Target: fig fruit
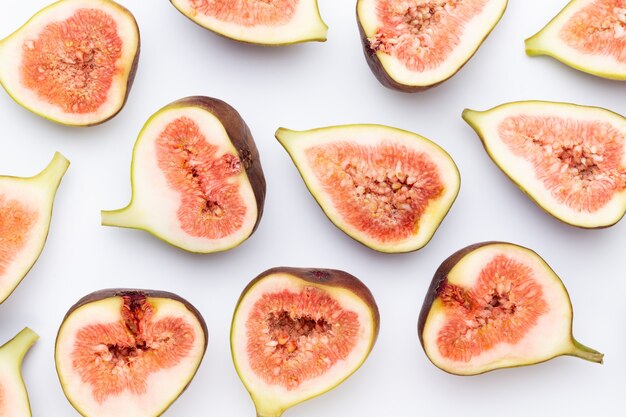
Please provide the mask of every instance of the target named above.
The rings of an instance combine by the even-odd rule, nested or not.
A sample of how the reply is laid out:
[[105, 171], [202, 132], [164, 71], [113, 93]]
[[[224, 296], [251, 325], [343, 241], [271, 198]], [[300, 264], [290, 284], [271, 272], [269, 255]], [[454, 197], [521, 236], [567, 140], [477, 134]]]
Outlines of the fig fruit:
[[530, 249], [504, 242], [487, 242], [469, 246], [457, 252], [444, 261], [434, 275], [419, 317], [418, 334], [425, 352], [432, 363], [446, 372], [459, 375], [475, 375], [496, 369], [535, 364], [563, 355], [573, 356], [602, 364], [603, 354], [578, 343], [572, 336], [572, 306], [567, 292], [561, 280], [543, 259]]
[[456, 199], [460, 185], [459, 172], [453, 160], [443, 149], [422, 136], [395, 128], [379, 125], [343, 125], [298, 132], [279, 127], [276, 137], [289, 153], [311, 193], [331, 221], [352, 238], [377, 251], [394, 253], [411, 251], [419, 249], [427, 244]]
[[43, 250], [49, 230], [53, 205], [57, 188], [69, 165], [69, 161], [57, 152], [47, 167], [37, 175], [29, 178], [0, 176], [0, 303], [6, 300], [30, 270]]
[[133, 15], [124, 7], [110, 0], [61, 0], [41, 10], [19, 29], [0, 42], [0, 83], [15, 101], [27, 109], [45, 118], [61, 124], [79, 126], [86, 126], [101, 123], [115, 116], [124, 105], [135, 75], [140, 46], [139, 31]]
[[31, 412], [28, 394], [21, 373], [21, 366], [24, 358], [31, 346], [35, 343], [39, 336], [29, 328], [24, 328], [20, 333], [7, 343], [0, 347], [0, 416], [13, 417], [31, 417]]
[[328, 28], [321, 18], [318, 7], [317, 0], [224, 0], [220, 1], [208, 0], [169, 0], [173, 5], [184, 15], [199, 25], [222, 36], [243, 42], [265, 45], [282, 45], [313, 41], [325, 41]]
[[161, 415], [182, 393], [190, 383], [195, 375], [206, 351], [208, 336], [206, 325], [201, 315], [189, 302], [174, 294], [162, 291], [119, 289], [109, 289], [92, 293], [79, 300], [67, 313], [57, 335], [55, 350], [56, 369], [64, 392], [69, 401], [80, 414], [87, 417], [155, 417]]
[[626, 45], [624, 38], [626, 31], [626, 5], [622, 1], [610, 0], [574, 0], [569, 2], [561, 12], [536, 34], [525, 41], [526, 53], [530, 56], [545, 55], [550, 56], [575, 69], [601, 77], [620, 80], [626, 80]]
[[267, 270], [254, 279], [243, 291], [234, 314], [231, 331], [231, 348], [236, 369], [242, 381], [253, 399], [258, 417], [279, 417], [287, 408], [328, 391], [340, 384], [358, 369], [367, 358], [377, 338], [380, 320], [377, 305], [368, 288], [354, 276], [339, 270], [295, 268], [280, 267]]
[[504, 104], [490, 110], [481, 112], [465, 109], [463, 117], [479, 135], [487, 152], [500, 169], [544, 210], [565, 223], [584, 228], [608, 227], [620, 220], [626, 211], [626, 159], [625, 155], [626, 119], [605, 109], [562, 103], [530, 101]]
[[196, 96], [184, 98], [166, 106], [150, 117], [140, 133], [134, 148], [131, 175], [133, 196], [129, 205], [124, 209], [102, 212], [102, 225], [143, 229], [173, 245], [191, 252], [206, 253], [227, 250], [240, 244], [254, 232], [262, 216], [266, 185], [257, 149], [249, 129], [237, 111], [224, 102], [213, 98]]
[[357, 17], [366, 61], [378, 80], [387, 87], [407, 92], [416, 92], [436, 85], [452, 77], [472, 57], [503, 15], [507, 5], [507, 0], [357, 0]]

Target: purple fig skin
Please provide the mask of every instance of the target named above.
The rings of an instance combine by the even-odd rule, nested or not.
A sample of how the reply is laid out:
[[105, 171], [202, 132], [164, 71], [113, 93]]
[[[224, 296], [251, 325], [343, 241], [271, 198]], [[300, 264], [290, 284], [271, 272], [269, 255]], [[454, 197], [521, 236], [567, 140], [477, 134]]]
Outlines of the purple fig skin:
[[436, 271], [433, 277], [430, 285], [427, 291], [419, 316], [417, 328], [419, 339], [422, 346], [424, 348], [423, 333], [427, 318], [433, 303], [439, 296], [442, 286], [447, 283], [447, 277], [451, 269], [465, 256], [469, 253], [484, 246], [495, 244], [506, 244], [505, 242], [489, 241], [471, 245], [459, 250], [443, 261], [443, 262]]
[[362, 46], [366, 61], [369, 67], [375, 76], [382, 85], [390, 89], [407, 93], [412, 93], [424, 91], [437, 85], [444, 81], [428, 86], [410, 86], [399, 83], [390, 77], [388, 73], [384, 69], [375, 51], [370, 47], [370, 43], [358, 16], [357, 13], [357, 19]]
[[380, 316], [377, 304], [370, 290], [364, 283], [354, 276], [343, 271], [331, 269], [280, 267], [274, 267], [260, 274], [247, 285], [243, 291], [237, 303], [237, 310], [241, 301], [250, 289], [257, 283], [267, 277], [276, 274], [287, 274], [297, 279], [314, 284], [327, 287], [342, 288], [352, 292], [367, 304], [372, 314], [374, 329], [373, 345], [378, 336], [380, 325]]
[[255, 232], [263, 215], [266, 192], [266, 182], [261, 163], [260, 156], [253, 137], [249, 128], [241, 116], [232, 106], [221, 100], [214, 98], [203, 96], [192, 96], [180, 99], [166, 106], [165, 108], [178, 107], [196, 107], [204, 109], [214, 115], [223, 125], [233, 145], [237, 150], [238, 155], [245, 169], [254, 194], [257, 206], [257, 218], [253, 229], [250, 235]]

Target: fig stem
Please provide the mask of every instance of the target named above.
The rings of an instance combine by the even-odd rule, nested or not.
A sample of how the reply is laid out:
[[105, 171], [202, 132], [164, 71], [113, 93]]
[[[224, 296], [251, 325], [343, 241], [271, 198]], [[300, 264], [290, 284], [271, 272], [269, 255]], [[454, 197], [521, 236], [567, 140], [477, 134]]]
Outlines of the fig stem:
[[467, 108], [463, 110], [462, 114], [462, 118], [471, 125], [473, 126], [472, 121], [482, 113], [482, 112]]
[[70, 165], [70, 161], [65, 158], [60, 152], [55, 152], [54, 156], [50, 163], [46, 167], [46, 168], [33, 178], [40, 179], [46, 181], [50, 181], [58, 185]]
[[101, 210], [101, 224], [105, 226], [110, 226], [128, 228], [138, 228], [138, 219], [142, 217], [135, 215], [131, 205], [124, 208], [116, 210]]
[[25, 328], [12, 339], [1, 347], [0, 348], [0, 355], [6, 355], [12, 359], [19, 369], [26, 354], [30, 348], [39, 338], [38, 334], [26, 326]]
[[575, 340], [573, 340], [573, 350], [568, 353], [569, 355], [577, 357], [596, 363], [603, 363], [604, 354], [597, 351], [582, 344]]
[[540, 46], [539, 45], [539, 38], [538, 40], [539, 33], [525, 40], [525, 51], [528, 56], [534, 56], [541, 55], [543, 52]]

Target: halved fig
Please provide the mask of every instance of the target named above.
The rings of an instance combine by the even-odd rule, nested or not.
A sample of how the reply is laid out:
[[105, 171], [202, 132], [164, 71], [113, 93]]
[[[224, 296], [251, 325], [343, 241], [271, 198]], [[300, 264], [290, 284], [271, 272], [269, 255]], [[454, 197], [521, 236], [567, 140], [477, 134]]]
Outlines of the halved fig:
[[6, 300], [30, 270], [42, 252], [49, 230], [53, 205], [56, 191], [69, 165], [69, 161], [57, 152], [52, 160], [44, 170], [35, 176], [27, 178], [4, 176], [0, 176], [0, 303]]
[[243, 291], [234, 314], [231, 331], [231, 348], [236, 369], [254, 402], [258, 417], [279, 417], [288, 408], [332, 389], [349, 377], [363, 364], [370, 352], [378, 335], [380, 318], [376, 303], [368, 288], [357, 278], [345, 272], [336, 270], [279, 267], [265, 271], [253, 280]]
[[487, 242], [469, 246], [457, 252], [444, 261], [435, 273], [421, 311], [418, 324], [418, 332], [421, 343], [428, 357], [434, 365], [447, 372], [459, 375], [476, 375], [496, 369], [535, 364], [563, 355], [575, 356], [593, 362], [602, 363], [603, 354], [580, 344], [572, 337], [572, 306], [567, 292], [561, 280], [543, 259], [532, 250], [506, 242]]
[[422, 136], [395, 128], [379, 125], [343, 125], [298, 132], [282, 128], [277, 129], [276, 137], [289, 153], [311, 193], [332, 222], [352, 238], [377, 251], [397, 253], [420, 249], [428, 243], [451, 207], [459, 191], [460, 179], [458, 169], [449, 155], [437, 145]]
[[21, 373], [21, 366], [24, 358], [30, 348], [37, 340], [39, 336], [29, 328], [24, 328], [20, 333], [7, 343], [0, 347], [0, 416], [13, 417], [31, 417], [31, 412], [30, 405], [27, 391]]
[[548, 55], [575, 69], [601, 77], [620, 80], [626, 80], [626, 4], [620, 0], [571, 0], [564, 9], [536, 34], [525, 41], [526, 52], [529, 56]]
[[487, 152], [500, 169], [543, 209], [565, 223], [584, 228], [608, 227], [620, 220], [626, 211], [626, 118], [604, 109], [563, 103], [529, 101], [504, 104], [487, 111], [480, 112], [466, 109], [462, 116], [479, 135]]
[[175, 246], [191, 252], [206, 253], [227, 250], [240, 244], [254, 232], [262, 216], [266, 185], [257, 149], [249, 129], [237, 111], [224, 102], [213, 98], [197, 96], [184, 98], [166, 106], [150, 117], [141, 131], [134, 148], [131, 175], [133, 197], [125, 209], [102, 212], [102, 225], [142, 229]]
[[8, 37], [0, 41], [0, 83], [17, 103], [36, 114], [60, 124], [79, 126], [99, 124], [115, 116], [125, 104], [136, 71], [140, 44], [139, 31], [133, 15], [124, 7], [110, 0], [60, 0], [37, 13], [24, 25]]
[[243, 42], [267, 45], [282, 45], [313, 41], [325, 41], [328, 28], [321, 18], [316, 0], [224, 0], [220, 1], [208, 0], [169, 0], [173, 5], [184, 15], [199, 25], [220, 35]]
[[507, 0], [357, 0], [357, 18], [366, 60], [373, 73], [383, 85], [390, 88], [408, 92], [416, 92], [436, 85], [448, 79], [458, 72], [475, 53], [502, 17], [507, 5]]
[[183, 298], [169, 292], [131, 289], [110, 289], [94, 292], [84, 297], [68, 310], [58, 332], [55, 349], [55, 359], [58, 376], [67, 399], [81, 415], [92, 417], [155, 417], [160, 415], [178, 398], [191, 382], [199, 367], [207, 347], [208, 334], [205, 322], [199, 311]]

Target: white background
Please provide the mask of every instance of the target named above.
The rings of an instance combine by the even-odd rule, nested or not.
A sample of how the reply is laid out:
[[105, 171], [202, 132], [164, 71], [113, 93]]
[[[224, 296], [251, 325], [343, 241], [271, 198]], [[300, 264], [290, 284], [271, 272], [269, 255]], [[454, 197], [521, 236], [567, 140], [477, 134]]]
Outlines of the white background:
[[[331, 392], [289, 410], [285, 416], [477, 416], [496, 414], [511, 416], [544, 415], [616, 415], [622, 412], [626, 363], [626, 314], [624, 269], [626, 220], [607, 230], [581, 230], [559, 223], [532, 203], [491, 162], [473, 131], [459, 117], [464, 107], [484, 109], [509, 101], [535, 98], [601, 106], [626, 114], [625, 85], [580, 73], [550, 59], [525, 57], [523, 40], [537, 31], [565, 5], [567, 1], [511, 0], [505, 16], [477, 54], [454, 78], [431, 90], [411, 95], [384, 89], [372, 75], [362, 55], [355, 16], [355, 1], [320, 0], [321, 13], [330, 28], [328, 41], [277, 48], [250, 46], [218, 37], [187, 20], [167, 1], [121, 0], [137, 17], [143, 41], [138, 73], [126, 107], [111, 121], [92, 128], [69, 128], [54, 124], [25, 111], [0, 90], [0, 173], [27, 176], [42, 170], [57, 149], [73, 162], [58, 191], [49, 239], [40, 259], [13, 295], [0, 308], [0, 340], [7, 340], [27, 324], [42, 336], [23, 365], [34, 417], [78, 416], [64, 397], [54, 369], [53, 351], [56, 332], [67, 309], [82, 296], [94, 290], [112, 287], [156, 288], [176, 292], [197, 306], [206, 319], [210, 334], [208, 350], [196, 379], [165, 416], [255, 416], [253, 406], [232, 365], [228, 337], [231, 316], [241, 290], [255, 276], [269, 267], [282, 265], [342, 268], [368, 284], [378, 302], [382, 316], [380, 337], [368, 361], [353, 377]], [[260, 151], [268, 185], [264, 219], [251, 239], [232, 251], [213, 255], [192, 255], [176, 249], [141, 231], [101, 227], [99, 210], [124, 207], [130, 198], [129, 170], [132, 146], [145, 120], [160, 107], [181, 97], [199, 94], [221, 98], [238, 109], [251, 128]], [[455, 377], [438, 370], [426, 359], [417, 339], [416, 322], [429, 281], [440, 262], [462, 246], [485, 240], [504, 240], [528, 246], [542, 255], [567, 284], [575, 310], [574, 333], [580, 341], [607, 354], [603, 366], [565, 356], [537, 366], [498, 371], [475, 377]], [[346, 123], [381, 123], [418, 132], [444, 147], [458, 163], [463, 181], [458, 199], [429, 245], [418, 252], [401, 255], [382, 255], [356, 243], [329, 222], [305, 187], [292, 162], [272, 135], [278, 126], [303, 129]], [[6, 1], [0, 14], [0, 38], [12, 33], [48, 0]]]

